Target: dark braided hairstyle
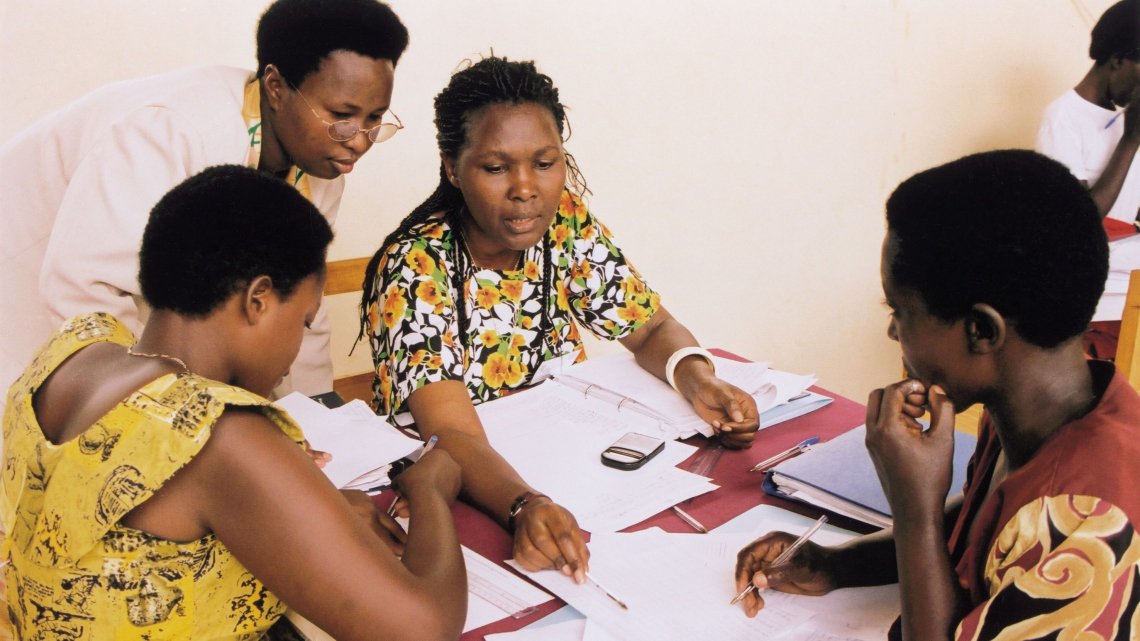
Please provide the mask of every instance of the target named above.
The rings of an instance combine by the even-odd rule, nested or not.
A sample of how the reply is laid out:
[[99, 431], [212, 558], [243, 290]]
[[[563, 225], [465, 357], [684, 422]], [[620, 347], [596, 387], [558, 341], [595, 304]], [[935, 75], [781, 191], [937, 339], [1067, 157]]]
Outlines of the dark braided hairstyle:
[[[470, 122], [491, 105], [535, 103], [549, 109], [564, 141], [568, 139], [569, 126], [563, 105], [559, 100], [558, 91], [550, 77], [538, 71], [533, 61], [513, 61], [491, 55], [453, 74], [447, 87], [436, 96], [434, 103], [438, 146], [442, 155], [455, 160], [467, 143], [467, 128]], [[369, 263], [364, 274], [358, 342], [370, 332], [368, 309], [380, 297], [377, 274], [389, 251], [410, 230], [440, 212], [455, 234], [450, 257], [454, 266], [450, 275], [456, 306], [460, 343], [467, 348], [469, 321], [466, 305], [465, 282], [473, 265], [459, 230], [467, 213], [462, 192], [447, 179], [445, 168], [441, 162], [439, 183], [434, 192], [408, 215], [385, 239]], [[549, 307], [553, 268], [549, 235], [544, 235], [542, 283], [543, 311], [537, 335], [543, 342], [553, 328]], [[589, 192], [575, 161], [568, 152], [564, 152], [567, 165], [567, 187], [579, 196]]]

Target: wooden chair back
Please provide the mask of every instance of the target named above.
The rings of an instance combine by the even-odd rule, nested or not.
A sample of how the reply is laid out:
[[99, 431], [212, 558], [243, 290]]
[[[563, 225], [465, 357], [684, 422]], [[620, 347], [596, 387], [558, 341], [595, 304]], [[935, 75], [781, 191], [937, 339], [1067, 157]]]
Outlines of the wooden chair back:
[[[326, 281], [324, 292], [325, 296], [362, 292], [364, 273], [370, 258], [351, 258], [339, 260], [329, 261], [326, 266]], [[359, 399], [369, 403], [372, 398], [372, 384], [374, 375], [372, 371], [344, 376], [334, 379], [333, 388], [345, 401]], [[367, 343], [363, 347], [367, 349]]]
[[1140, 390], [1140, 336], [1140, 274], [1140, 270], [1131, 271], [1122, 318], [1115, 361], [1117, 368], [1134, 388]]

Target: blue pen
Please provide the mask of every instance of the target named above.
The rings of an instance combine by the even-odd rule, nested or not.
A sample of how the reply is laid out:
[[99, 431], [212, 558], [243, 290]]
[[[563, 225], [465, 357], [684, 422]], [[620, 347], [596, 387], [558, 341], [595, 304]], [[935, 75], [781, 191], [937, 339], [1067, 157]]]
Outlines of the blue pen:
[[[438, 441], [438, 435], [433, 435], [426, 443], [415, 450], [405, 457], [393, 462], [389, 471], [389, 479], [393, 478], [401, 473], [434, 447]], [[369, 488], [365, 492], [370, 494], [387, 488], [391, 484], [385, 484]]]
[[1119, 111], [1110, 119], [1104, 127], [1104, 129], [1107, 129], [1114, 124], [1115, 121], [1125, 112]]
[[763, 471], [773, 466], [782, 461], [800, 454], [807, 450], [811, 446], [819, 442], [820, 436], [814, 436], [804, 440], [788, 449], [758, 463], [749, 469], [750, 472]]

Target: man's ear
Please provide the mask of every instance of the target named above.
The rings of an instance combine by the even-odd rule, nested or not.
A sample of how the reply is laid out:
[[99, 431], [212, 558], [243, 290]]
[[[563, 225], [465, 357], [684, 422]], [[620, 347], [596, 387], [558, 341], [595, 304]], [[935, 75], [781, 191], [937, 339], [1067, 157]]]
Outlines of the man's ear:
[[285, 93], [289, 88], [288, 84], [277, 68], [272, 64], [267, 64], [260, 79], [263, 92], [270, 108], [275, 111], [280, 109]]
[[245, 288], [242, 300], [242, 306], [248, 325], [256, 325], [270, 309], [274, 302], [273, 297], [275, 293], [272, 280], [268, 275], [261, 275], [254, 278]]
[[1004, 318], [998, 311], [988, 304], [979, 303], [972, 306], [971, 310], [967, 313], [964, 325], [969, 352], [976, 354], [986, 354], [995, 352], [1003, 346], [1008, 334], [1008, 327]]

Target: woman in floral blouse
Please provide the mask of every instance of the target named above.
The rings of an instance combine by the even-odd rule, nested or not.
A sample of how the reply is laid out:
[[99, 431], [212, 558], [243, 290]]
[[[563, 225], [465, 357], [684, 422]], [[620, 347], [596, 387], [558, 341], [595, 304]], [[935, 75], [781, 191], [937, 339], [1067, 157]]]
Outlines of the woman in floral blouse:
[[537, 71], [533, 63], [489, 57], [455, 74], [435, 102], [442, 175], [437, 190], [388, 236], [368, 267], [362, 304], [362, 333], [369, 337], [377, 373], [374, 385], [374, 409], [390, 418], [409, 410], [423, 438], [438, 434], [440, 444], [461, 464], [465, 495], [513, 531], [515, 558], [529, 569], [556, 568], [583, 581], [588, 554], [572, 514], [532, 488], [490, 446], [473, 406], [529, 384], [544, 363], [585, 359], [577, 324], [604, 338], [620, 340], [646, 370], [670, 382], [716, 430], [726, 446], [749, 447], [759, 423], [752, 397], [716, 377], [710, 360], [690, 332], [674, 319], [613, 242], [610, 233], [587, 209], [579, 195], [586, 190], [572, 157], [561, 147], [565, 113], [551, 79]]

